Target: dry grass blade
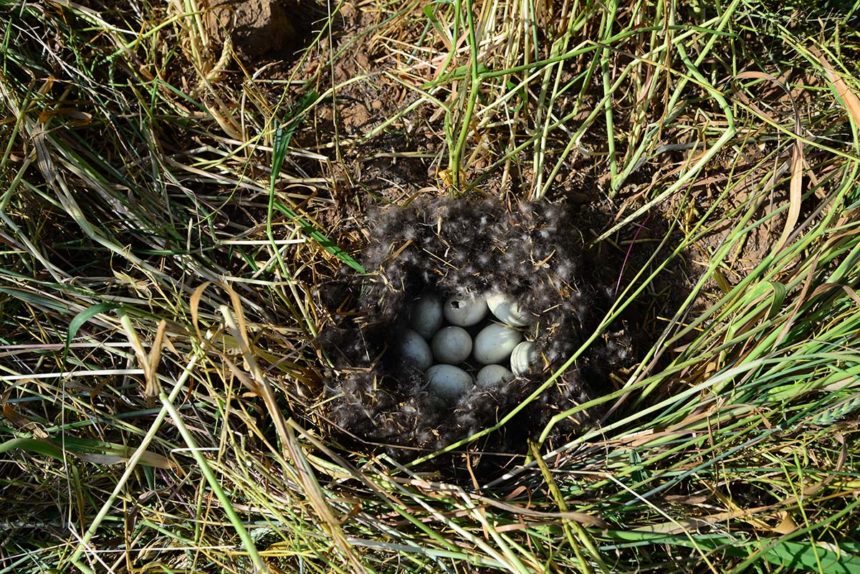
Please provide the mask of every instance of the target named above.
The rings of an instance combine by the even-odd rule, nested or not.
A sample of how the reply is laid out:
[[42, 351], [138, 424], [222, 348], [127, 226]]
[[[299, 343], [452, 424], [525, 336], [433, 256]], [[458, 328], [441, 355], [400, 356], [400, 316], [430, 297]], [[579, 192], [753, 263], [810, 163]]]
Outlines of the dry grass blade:
[[[152, 359], [160, 355], [160, 344], [156, 351], [156, 344], [154, 341], [152, 354], [147, 353], [142, 344], [127, 314], [123, 314], [120, 319], [121, 324], [125, 333], [134, 352], [138, 363], [143, 370], [145, 379], [145, 386], [143, 392], [144, 397], [151, 398], [157, 396], [160, 390], [157, 379], [156, 370], [158, 363]], [[163, 328], [161, 328], [160, 333], [156, 335], [156, 343], [163, 335]]]
[[287, 426], [287, 442], [285, 442], [285, 449], [290, 461], [294, 464], [293, 468], [297, 475], [304, 492], [320, 521], [320, 526], [332, 537], [334, 544], [338, 551], [350, 566], [350, 570], [356, 574], [360, 574], [367, 571], [349, 544], [342, 529], [340, 521], [334, 514], [312, 469], [305, 456], [292, 428]]
[[[237, 322], [228, 307], [223, 305], [219, 307], [228, 330], [238, 345], [243, 358], [251, 373], [251, 377], [246, 377], [233, 363], [228, 363], [233, 373], [240, 376], [246, 387], [261, 398], [265, 405], [270, 417], [274, 424], [283, 449], [287, 449], [288, 435], [284, 417], [278, 405], [277, 400], [271, 387], [257, 362], [256, 357], [249, 344], [242, 314], [241, 307], [236, 307], [238, 300], [234, 299], [234, 310], [240, 318]], [[231, 289], [227, 288], [231, 295], [236, 295]]]
[[[253, 572], [621, 572], [860, 571], [859, 451], [860, 369], [860, 145], [859, 10], [845, 3], [704, 2], [430, 2], [234, 0], [38, 2], [0, 1], [0, 303], [0, 572]], [[551, 372], [509, 384], [523, 394], [476, 394], [475, 401], [433, 407], [422, 375], [393, 377], [387, 368], [403, 309], [388, 309], [378, 342], [366, 336], [377, 317], [364, 313], [376, 287], [405, 298], [454, 274], [443, 262], [411, 283], [370, 264], [379, 259], [409, 262], [425, 231], [439, 235], [465, 205], [489, 205], [453, 236], [471, 238], [467, 250], [445, 246], [432, 256], [449, 263], [459, 251], [509, 275], [514, 290], [545, 272], [558, 301], [534, 312], [542, 326], [551, 312], [568, 315], [574, 351], [559, 351]], [[502, 215], [533, 216], [542, 210], [562, 215], [534, 232], [535, 246], [508, 271], [503, 259], [527, 243], [521, 227], [501, 238]], [[420, 223], [386, 225], [381, 215], [417, 206], [430, 205]], [[456, 268], [480, 290], [483, 271], [467, 260]], [[581, 239], [575, 251], [551, 239], [560, 228]], [[419, 412], [438, 415], [425, 425], [394, 424]], [[583, 256], [570, 272], [562, 263], [565, 248]], [[365, 351], [366, 362], [344, 359], [349, 346]]]
[[[784, 91], [794, 112], [794, 129], [795, 139], [791, 148], [789, 163], [790, 180], [789, 185], [788, 209], [782, 232], [774, 244], [773, 251], [780, 251], [785, 245], [796, 226], [801, 212], [802, 204], [803, 179], [804, 167], [806, 163], [804, 157], [804, 145], [801, 138], [802, 128], [798, 108], [791, 91], [782, 81], [769, 74], [751, 71], [741, 73], [736, 76], [737, 79], [762, 79], [774, 84]], [[770, 116], [742, 93], [737, 94], [743, 102], [758, 113], [766, 117]]]
[[791, 172], [789, 187], [789, 207], [782, 232], [774, 246], [775, 251], [781, 250], [785, 245], [794, 230], [800, 216], [802, 204], [803, 174], [804, 159], [803, 154], [803, 143], [796, 140], [792, 147], [790, 160]]
[[845, 107], [855, 126], [860, 126], [860, 99], [835, 70], [821, 51], [814, 47], [808, 49], [824, 69], [832, 85]]

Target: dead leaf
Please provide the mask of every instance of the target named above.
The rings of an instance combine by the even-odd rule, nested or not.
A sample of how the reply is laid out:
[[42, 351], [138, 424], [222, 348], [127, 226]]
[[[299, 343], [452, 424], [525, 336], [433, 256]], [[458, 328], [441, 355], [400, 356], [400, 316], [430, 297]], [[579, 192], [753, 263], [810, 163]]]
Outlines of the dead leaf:
[[204, 292], [211, 282], [207, 281], [195, 288], [190, 298], [190, 308], [192, 323], [199, 338], [202, 338], [198, 322], [199, 314], [199, 307], [200, 301]]
[[813, 46], [808, 49], [812, 55], [824, 68], [827, 75], [838, 95], [844, 104], [854, 123], [860, 126], [860, 100], [850, 89], [843, 79], [836, 72], [821, 52]]
[[125, 332], [140, 367], [144, 371], [145, 385], [143, 393], [144, 397], [152, 397], [157, 396], [158, 392], [157, 380], [155, 381], [149, 367], [149, 358], [142, 344], [138, 335], [131, 322], [131, 320], [127, 314], [123, 314], [120, 319], [121, 324]]
[[[164, 340], [167, 324], [166, 320], [162, 319], [159, 323], [156, 335], [149, 351], [147, 364], [150, 377], [147, 381], [147, 387], [144, 394], [148, 396], [154, 396], [158, 394], [157, 375], [157, 370], [160, 363], [161, 352], [164, 345]], [[150, 395], [150, 392], [155, 394]]]
[[857, 305], [860, 305], [860, 297], [855, 290], [850, 287], [846, 285], [842, 285], [842, 288]]
[[709, 498], [708, 496], [698, 495], [667, 495], [663, 497], [667, 503], [682, 504], [694, 506], [699, 506], [708, 502]]
[[[736, 74], [736, 79], [752, 79], [765, 80], [781, 88], [786, 94], [794, 111], [795, 124], [794, 131], [796, 138], [792, 147], [790, 160], [791, 176], [789, 187], [789, 208], [781, 235], [774, 245], [773, 251], [777, 252], [783, 248], [787, 242], [798, 221], [801, 209], [804, 167], [806, 164], [803, 153], [803, 143], [800, 138], [802, 128], [799, 111], [795, 101], [795, 96], [784, 81], [764, 72], [748, 71]], [[737, 97], [757, 113], [778, 124], [778, 119], [768, 114], [738, 90]]]
[[2, 411], [4, 418], [14, 426], [18, 428], [32, 433], [35, 438], [44, 439], [48, 438], [48, 434], [34, 421], [32, 421], [22, 415], [10, 404], [6, 400], [6, 396], [3, 399]]
[[719, 526], [728, 521], [740, 519], [745, 521], [757, 528], [765, 530], [771, 530], [764, 522], [756, 518], [755, 515], [772, 510], [775, 505], [763, 506], [747, 509], [742, 509], [732, 505], [735, 509], [705, 516], [678, 520], [635, 528], [636, 532], [643, 532], [665, 534], [679, 534], [689, 531], [694, 531], [705, 526]]
[[773, 249], [775, 253], [783, 248], [797, 223], [801, 210], [803, 179], [803, 167], [804, 163], [803, 154], [803, 144], [800, 139], [796, 139], [792, 148], [791, 159], [791, 178], [789, 188], [789, 208], [783, 230]]
[[572, 511], [547, 512], [534, 510], [523, 507], [502, 502], [498, 500], [482, 496], [473, 496], [474, 500], [482, 502], [489, 506], [518, 515], [524, 518], [547, 519], [555, 519], [570, 520], [586, 526], [608, 529], [609, 525], [600, 517], [582, 512]]
[[790, 515], [787, 511], [780, 512], [781, 520], [779, 524], [773, 528], [773, 531], [780, 534], [789, 534], [795, 531], [798, 527]]

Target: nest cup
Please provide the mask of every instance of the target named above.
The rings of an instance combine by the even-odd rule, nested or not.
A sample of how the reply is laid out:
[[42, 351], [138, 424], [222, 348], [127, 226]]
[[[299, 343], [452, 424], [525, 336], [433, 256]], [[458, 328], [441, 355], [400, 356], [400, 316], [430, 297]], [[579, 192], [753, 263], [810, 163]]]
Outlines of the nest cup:
[[[588, 283], [582, 264], [583, 240], [568, 211], [561, 204], [519, 204], [508, 210], [497, 201], [440, 199], [416, 201], [407, 207], [387, 207], [372, 214], [369, 219], [370, 242], [362, 257], [370, 275], [352, 278], [329, 304], [332, 321], [321, 334], [320, 345], [334, 367], [327, 375], [327, 417], [348, 434], [368, 441], [423, 448], [438, 448], [492, 424], [542, 384], [578, 347], [593, 320], [598, 290]], [[440, 397], [428, 382], [427, 364], [403, 353], [403, 342], [415, 333], [409, 314], [427, 297], [464, 300], [504, 293], [519, 304], [519, 312], [529, 319], [517, 327], [532, 346], [522, 351], [532, 358], [529, 369], [497, 385], [474, 384], [455, 396]], [[526, 437], [539, 433], [552, 415], [594, 397], [602, 388], [602, 381], [587, 377], [574, 365], [503, 430], [501, 440], [506, 448], [523, 448]], [[556, 427], [558, 432], [573, 432], [586, 421], [581, 417]], [[474, 377], [482, 365], [472, 357], [462, 365]], [[486, 320], [474, 326], [465, 326], [473, 339], [487, 324]], [[594, 348], [588, 352], [606, 361], [605, 349]], [[589, 355], [579, 363], [588, 365]]]

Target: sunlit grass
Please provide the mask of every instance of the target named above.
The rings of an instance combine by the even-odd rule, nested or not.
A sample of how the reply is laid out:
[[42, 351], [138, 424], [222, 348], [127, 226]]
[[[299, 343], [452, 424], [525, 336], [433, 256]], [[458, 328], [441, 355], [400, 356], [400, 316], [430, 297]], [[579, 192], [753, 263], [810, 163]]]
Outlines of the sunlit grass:
[[[303, 55], [280, 75], [268, 76], [210, 46], [196, 18], [202, 2], [134, 3], [120, 12], [112, 3], [28, 3], [0, 1], [0, 322], [0, 500], [0, 572], [89, 571], [338, 572], [469, 571], [550, 572], [860, 570], [856, 421], [860, 406], [860, 185], [858, 6], [827, 11], [737, 0], [721, 6], [602, 2], [501, 2], [337, 4], [315, 30]], [[321, 407], [326, 361], [313, 342], [328, 320], [317, 289], [340, 274], [361, 274], [362, 220], [353, 214], [388, 197], [367, 185], [363, 161], [379, 156], [394, 160], [422, 159], [427, 175], [420, 185], [391, 183], [405, 202], [419, 193], [496, 193], [500, 200], [538, 200], [582, 193], [614, 215], [607, 227], [587, 241], [634, 250], [636, 227], [660, 219], [668, 229], [645, 267], [627, 270], [607, 318], [555, 377], [610, 328], [615, 317], [685, 258], [689, 262], [685, 304], [660, 320], [660, 335], [642, 360], [602, 396], [555, 417], [505, 476], [458, 485], [418, 464], [448, 455], [422, 452], [399, 462], [373, 448], [351, 453], [333, 438]], [[350, 89], [385, 89], [401, 98], [358, 134], [325, 127]], [[551, 430], [565, 419], [590, 409], [604, 414], [600, 426], [558, 442]], [[449, 447], [465, 469], [477, 464], [486, 430]], [[337, 66], [359, 52], [370, 54], [367, 70], [342, 77]], [[550, 377], [525, 403], [499, 416], [499, 428], [556, 382]], [[369, 14], [360, 29], [343, 32], [345, 13], [359, 8]], [[420, 130], [421, 149], [408, 147]]]

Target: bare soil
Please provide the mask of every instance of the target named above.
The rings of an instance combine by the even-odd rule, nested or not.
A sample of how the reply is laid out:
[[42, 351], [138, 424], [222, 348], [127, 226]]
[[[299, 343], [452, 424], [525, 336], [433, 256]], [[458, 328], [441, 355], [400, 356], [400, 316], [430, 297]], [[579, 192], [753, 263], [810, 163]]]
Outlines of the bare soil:
[[306, 19], [298, 3], [293, 0], [205, 0], [201, 4], [203, 25], [210, 39], [214, 41], [216, 49], [220, 49], [226, 41], [230, 41], [238, 54], [249, 61], [254, 61], [260, 58], [285, 56], [299, 48], [307, 25]]

